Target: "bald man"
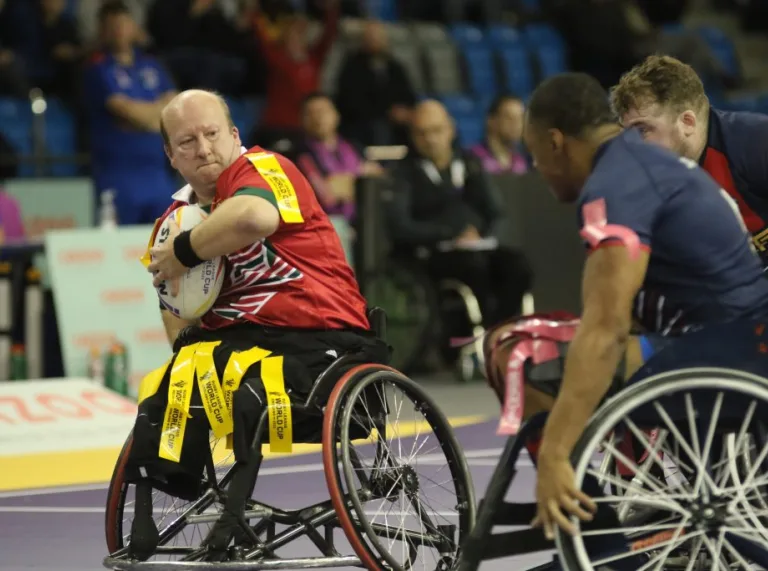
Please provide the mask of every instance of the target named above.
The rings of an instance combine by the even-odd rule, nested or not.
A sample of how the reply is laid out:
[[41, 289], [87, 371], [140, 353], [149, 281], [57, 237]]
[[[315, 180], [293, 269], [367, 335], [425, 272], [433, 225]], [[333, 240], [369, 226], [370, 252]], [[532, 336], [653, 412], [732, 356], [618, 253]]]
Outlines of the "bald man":
[[[334, 228], [317, 200], [313, 188], [290, 160], [257, 146], [245, 151], [222, 98], [204, 91], [186, 91], [174, 98], [162, 112], [162, 131], [170, 163], [190, 184], [178, 192], [163, 218], [182, 205], [195, 204], [211, 214], [191, 231], [180, 232], [172, 223], [170, 234], [150, 250], [155, 286], [174, 289], [174, 280], [204, 261], [226, 256], [226, 280], [215, 304], [197, 323], [183, 321], [164, 307], [163, 318], [176, 351], [153, 395], [140, 403], [127, 475], [137, 486], [137, 511], [131, 543], [136, 558], [148, 557], [157, 545], [156, 529], [151, 516], [151, 491], [153, 487], [179, 497], [199, 483], [204, 456], [194, 452], [208, 446], [209, 419], [224, 413], [233, 428], [233, 449], [239, 469], [228, 491], [242, 496], [237, 505], [243, 505], [250, 493], [255, 475], [249, 472], [250, 445], [262, 410], [278, 396], [285, 402], [304, 402], [316, 378], [340, 355], [359, 350], [362, 362], [388, 362], [389, 348], [370, 331], [365, 304]], [[168, 429], [166, 414], [171, 370], [174, 390], [185, 385], [192, 393], [181, 416], [190, 414], [182, 444], [189, 451], [177, 458], [157, 457]], [[288, 424], [296, 441], [307, 438], [306, 430], [315, 430], [319, 422], [283, 414], [276, 419]], [[225, 550], [233, 530], [222, 524], [215, 527], [208, 546]], [[201, 391], [192, 377], [207, 357], [214, 384]], [[222, 410], [222, 400], [210, 399], [222, 390], [218, 382], [226, 373], [226, 389], [232, 391], [232, 405]], [[290, 430], [270, 434], [271, 442], [290, 440]], [[273, 416], [285, 408], [269, 406], [270, 427], [276, 426]], [[206, 341], [214, 344], [216, 349], [199, 344]], [[197, 365], [183, 368], [192, 359]]]
[[398, 182], [389, 213], [389, 227], [399, 255], [410, 256], [420, 246], [432, 251], [426, 267], [435, 280], [450, 278], [458, 279], [471, 287], [480, 302], [486, 326], [520, 313], [522, 298], [531, 285], [530, 269], [522, 253], [500, 246], [482, 251], [476, 250], [484, 238], [499, 238], [504, 214], [491, 182], [477, 157], [454, 146], [455, 130], [454, 122], [441, 103], [429, 99], [415, 106], [411, 129], [413, 148], [394, 172]]
[[383, 144], [403, 144], [407, 142], [407, 128], [412, 107], [416, 101], [415, 91], [404, 67], [389, 51], [387, 33], [383, 23], [376, 21], [367, 21], [363, 31], [361, 47], [347, 55], [339, 75], [337, 104], [342, 121], [341, 130], [344, 135], [364, 145]]

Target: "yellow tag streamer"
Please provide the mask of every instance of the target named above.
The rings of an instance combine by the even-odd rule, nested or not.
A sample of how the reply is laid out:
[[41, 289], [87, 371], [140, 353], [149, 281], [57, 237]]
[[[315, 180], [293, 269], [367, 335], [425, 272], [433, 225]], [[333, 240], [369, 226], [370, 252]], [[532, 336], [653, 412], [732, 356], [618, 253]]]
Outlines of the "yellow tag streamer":
[[227, 410], [223, 392], [215, 366], [213, 356], [214, 348], [219, 345], [219, 341], [205, 342], [199, 344], [194, 357], [196, 374], [202, 402], [213, 434], [218, 438], [222, 438], [233, 432], [233, 422], [231, 412]]
[[276, 157], [270, 153], [250, 153], [245, 156], [269, 185], [274, 194], [281, 217], [285, 223], [302, 223], [304, 219], [301, 213], [295, 189]]
[[280, 453], [290, 453], [292, 449], [292, 421], [290, 400], [284, 388], [283, 367], [283, 356], [273, 356], [263, 359], [261, 367], [261, 375], [267, 395], [269, 416], [270, 440], [270, 451]]
[[145, 376], [140, 383], [138, 390], [138, 395], [137, 399], [139, 404], [146, 399], [156, 394], [163, 379], [171, 361], [170, 357], [162, 366], [152, 371]]
[[160, 440], [159, 457], [178, 463], [180, 460], [192, 391], [194, 368], [194, 356], [199, 343], [181, 348], [172, 366], [170, 379], [168, 401]]
[[[222, 383], [224, 399], [227, 412], [231, 418], [233, 413], [232, 405], [234, 392], [238, 389], [244, 374], [250, 367], [272, 353], [270, 351], [257, 347], [244, 351], [236, 351], [231, 354], [224, 371]], [[232, 437], [228, 435], [226, 443], [226, 449], [232, 450]]]

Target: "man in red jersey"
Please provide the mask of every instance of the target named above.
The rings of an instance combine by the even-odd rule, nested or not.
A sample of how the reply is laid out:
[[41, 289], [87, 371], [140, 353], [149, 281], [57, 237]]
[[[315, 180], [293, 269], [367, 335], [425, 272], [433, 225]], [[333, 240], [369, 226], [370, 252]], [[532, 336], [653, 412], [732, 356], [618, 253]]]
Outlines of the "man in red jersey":
[[[198, 491], [205, 456], [196, 452], [208, 446], [208, 430], [230, 439], [238, 467], [247, 466], [256, 425], [266, 405], [269, 411], [269, 439], [273, 451], [289, 452], [292, 441], [308, 441], [319, 428], [319, 418], [303, 418], [291, 412], [290, 401], [300, 402], [307, 396], [317, 376], [340, 355], [355, 351], [363, 362], [387, 362], [390, 349], [370, 331], [365, 303], [347, 261], [339, 238], [306, 179], [289, 159], [258, 147], [244, 150], [224, 100], [214, 93], [196, 90], [180, 93], [162, 112], [161, 129], [170, 163], [189, 184], [174, 196], [175, 200], [163, 218], [185, 203], [196, 203], [211, 214], [191, 231], [182, 232], [174, 226], [166, 240], [149, 250], [155, 286], [167, 285], [174, 294], [177, 280], [187, 269], [219, 256], [227, 257], [226, 279], [215, 305], [194, 325], [163, 310], [163, 318], [174, 345], [174, 355], [167, 365], [144, 379], [125, 478], [137, 484], [137, 510], [132, 531], [132, 554], [140, 559], [150, 556], [157, 544], [157, 531], [151, 517], [151, 488], [182, 498], [195, 498]], [[253, 486], [242, 468], [230, 483], [229, 495], [248, 497]], [[229, 529], [209, 543], [226, 545]]]

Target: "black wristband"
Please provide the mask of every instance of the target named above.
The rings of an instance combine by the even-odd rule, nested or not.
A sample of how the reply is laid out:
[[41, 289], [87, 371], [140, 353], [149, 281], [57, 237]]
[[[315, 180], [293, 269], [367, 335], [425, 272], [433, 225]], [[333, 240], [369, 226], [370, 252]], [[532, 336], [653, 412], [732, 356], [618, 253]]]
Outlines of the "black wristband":
[[192, 268], [201, 264], [205, 261], [197, 256], [191, 245], [191, 229], [180, 233], [174, 240], [173, 247], [175, 256], [181, 264], [188, 268]]

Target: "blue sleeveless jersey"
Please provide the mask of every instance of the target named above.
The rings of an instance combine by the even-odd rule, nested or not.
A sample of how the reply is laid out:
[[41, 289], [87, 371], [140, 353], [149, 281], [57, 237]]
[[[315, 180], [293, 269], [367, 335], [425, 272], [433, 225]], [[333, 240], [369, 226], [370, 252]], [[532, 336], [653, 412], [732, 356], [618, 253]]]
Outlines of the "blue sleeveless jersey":
[[650, 251], [649, 264], [644, 284], [635, 301], [634, 317], [647, 331], [665, 334], [681, 331], [690, 326], [730, 321], [735, 319], [768, 317], [768, 279], [764, 277], [762, 265], [734, 202], [720, 186], [693, 161], [678, 156], [656, 145], [644, 142], [636, 130], [628, 130], [601, 146], [595, 158], [593, 170], [579, 197], [580, 226], [584, 223], [583, 209], [591, 203], [604, 201], [607, 224], [622, 226], [637, 234], [642, 247]]

